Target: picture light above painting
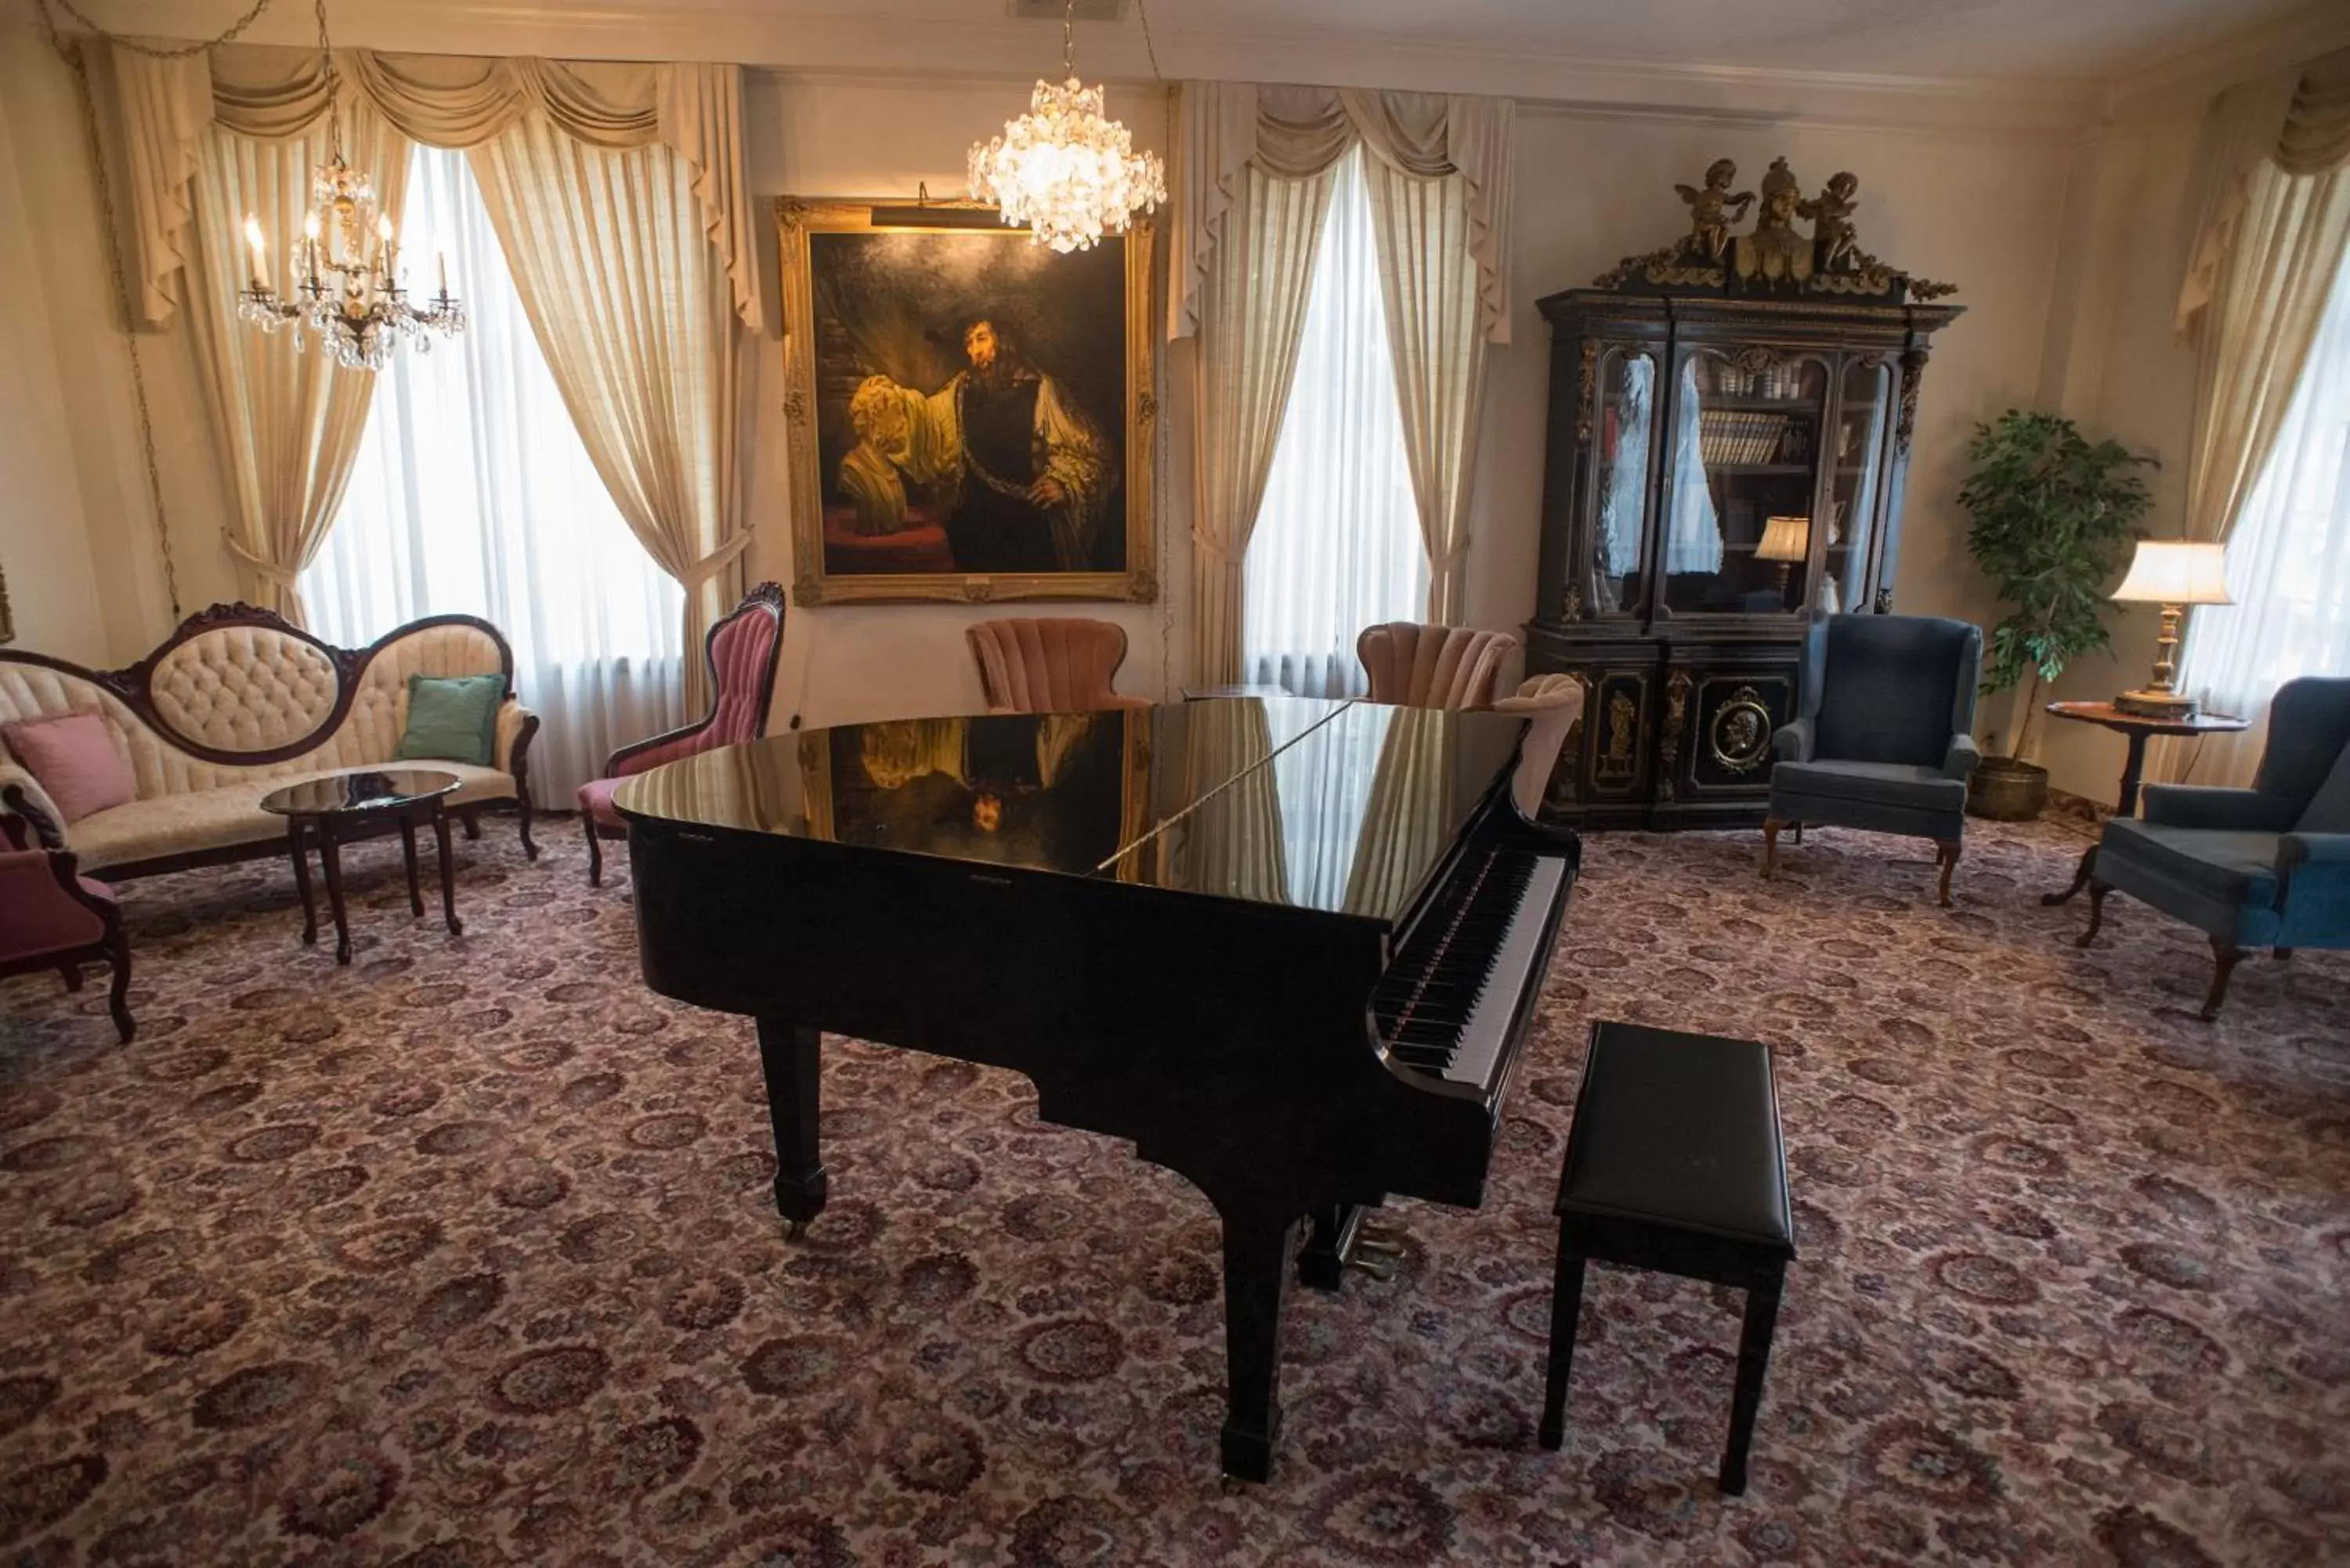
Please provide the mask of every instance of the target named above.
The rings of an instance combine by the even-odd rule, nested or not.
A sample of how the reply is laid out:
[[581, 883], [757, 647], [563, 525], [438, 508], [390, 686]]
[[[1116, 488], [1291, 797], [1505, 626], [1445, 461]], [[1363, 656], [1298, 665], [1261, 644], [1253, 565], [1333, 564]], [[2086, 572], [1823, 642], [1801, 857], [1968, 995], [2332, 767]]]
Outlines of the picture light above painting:
[[1148, 221], [1069, 255], [1036, 246], [983, 206], [785, 197], [776, 202], [785, 316], [785, 402], [796, 575], [793, 597], [801, 605], [919, 601], [1153, 600], [1159, 590], [1152, 566], [1156, 340], [1150, 327], [1152, 230]]

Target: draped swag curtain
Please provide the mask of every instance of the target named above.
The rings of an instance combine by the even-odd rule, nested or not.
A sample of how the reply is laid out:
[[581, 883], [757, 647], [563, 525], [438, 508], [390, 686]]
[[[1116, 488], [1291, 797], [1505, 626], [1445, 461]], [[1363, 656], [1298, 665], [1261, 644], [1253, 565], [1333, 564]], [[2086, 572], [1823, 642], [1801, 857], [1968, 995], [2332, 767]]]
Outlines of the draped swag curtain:
[[1458, 618], [1487, 347], [1509, 337], [1507, 255], [1513, 193], [1514, 105], [1507, 99], [1225, 83], [1183, 83], [1177, 92], [1169, 337], [1197, 337], [1194, 676], [1209, 682], [1239, 679], [1243, 563], [1285, 408], [1322, 217], [1336, 162], [1358, 142], [1365, 148], [1393, 365], [1421, 533], [1430, 568], [1428, 616], [1442, 623]]
[[[743, 171], [739, 67], [403, 56], [338, 51], [348, 152], [374, 174], [394, 223], [410, 140], [468, 150], [535, 328], [591, 455], [632, 530], [659, 564], [686, 586], [686, 644], [698, 649], [744, 544], [740, 425], [743, 404], [735, 323], [756, 334], [764, 321]], [[179, 61], [115, 52], [120, 146], [129, 167], [140, 309], [155, 325], [185, 305], [208, 353], [244, 538], [230, 541], [283, 609], [299, 616], [290, 585], [322, 537], [363, 429], [371, 378], [334, 376], [317, 356], [294, 375], [231, 377], [222, 348], [235, 341], [242, 359], [292, 353], [234, 322], [235, 228], [244, 210], [265, 213], [280, 286], [291, 283], [285, 236], [298, 233], [310, 164], [320, 160], [328, 79], [315, 52], [229, 47]], [[290, 431], [317, 431], [304, 479], [259, 483], [239, 444], [273, 453], [303, 449]], [[274, 161], [283, 195], [276, 204], [236, 205], [245, 187], [218, 166]], [[700, 660], [687, 661], [688, 701], [702, 701]]]
[[[2215, 99], [2205, 122], [2189, 209], [2193, 228], [2175, 325], [2197, 348], [2197, 391], [2187, 479], [2186, 538], [2227, 542], [2273, 456], [2350, 234], [2350, 50], [2341, 50], [2282, 75], [2239, 85]], [[2258, 760], [2255, 743], [2208, 743], [2198, 782], [2226, 783], [2249, 779]], [[2170, 777], [2192, 753], [2165, 742], [2158, 755], [2158, 773]], [[2189, 676], [2198, 661], [2197, 611], [2188, 636]], [[2256, 742], [2265, 730], [2258, 723], [2247, 740]]]

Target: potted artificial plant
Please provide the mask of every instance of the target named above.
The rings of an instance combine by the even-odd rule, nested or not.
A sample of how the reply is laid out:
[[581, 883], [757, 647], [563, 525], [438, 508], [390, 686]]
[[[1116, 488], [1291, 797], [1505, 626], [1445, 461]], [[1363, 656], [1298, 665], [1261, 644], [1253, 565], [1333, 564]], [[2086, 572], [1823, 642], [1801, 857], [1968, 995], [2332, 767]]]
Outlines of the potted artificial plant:
[[1993, 423], [1979, 425], [1969, 452], [1971, 467], [1957, 498], [1970, 514], [1969, 549], [2012, 612], [1992, 629], [1981, 690], [1988, 694], [2017, 689], [2004, 753], [1986, 755], [1970, 779], [1968, 809], [1974, 815], [2003, 821], [2036, 817], [2046, 803], [2047, 772], [2036, 763], [2037, 683], [2054, 683], [2073, 659], [2109, 645], [2105, 589], [2140, 533], [2137, 525], [2153, 499], [2137, 470], [2159, 465], [2110, 440], [2092, 444], [2067, 418], [2011, 409]]

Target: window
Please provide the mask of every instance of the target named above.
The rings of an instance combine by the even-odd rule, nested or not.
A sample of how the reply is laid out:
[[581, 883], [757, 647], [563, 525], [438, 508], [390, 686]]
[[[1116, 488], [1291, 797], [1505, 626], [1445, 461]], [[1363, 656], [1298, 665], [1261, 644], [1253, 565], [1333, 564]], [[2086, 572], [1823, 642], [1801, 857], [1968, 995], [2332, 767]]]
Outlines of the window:
[[2350, 673], [2350, 253], [2345, 253], [2278, 439], [2229, 538], [2228, 563], [2233, 605], [2201, 607], [2192, 612], [2179, 684], [2220, 712], [2259, 713], [2282, 682], [2302, 675]]
[[1357, 695], [1367, 691], [1367, 679], [1354, 652], [1357, 635], [1368, 625], [1423, 617], [1429, 580], [1396, 393], [1362, 151], [1357, 147], [1339, 163], [1315, 263], [1296, 373], [1245, 564], [1243, 655], [1244, 680], [1284, 684], [1299, 695]]
[[532, 751], [533, 792], [550, 804], [566, 804], [577, 784], [598, 775], [612, 747], [681, 724], [682, 588], [657, 566], [626, 525], [590, 461], [535, 337], [463, 152], [416, 146], [411, 156], [402, 246], [412, 287], [421, 259], [442, 255], [472, 319], [465, 332], [424, 354], [406, 346], [380, 377], [350, 483], [325, 545], [298, 585], [314, 630], [331, 643], [361, 647], [408, 619], [438, 613], [474, 613], [499, 626], [515, 648], [518, 693], [545, 721]]

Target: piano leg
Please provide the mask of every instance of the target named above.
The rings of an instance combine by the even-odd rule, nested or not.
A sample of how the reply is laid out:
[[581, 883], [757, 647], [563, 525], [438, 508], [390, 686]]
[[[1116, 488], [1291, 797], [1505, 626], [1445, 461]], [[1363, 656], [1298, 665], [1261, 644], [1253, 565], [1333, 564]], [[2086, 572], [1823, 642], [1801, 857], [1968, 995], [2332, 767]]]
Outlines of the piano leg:
[[789, 1222], [788, 1232], [795, 1235], [823, 1210], [827, 1198], [827, 1170], [821, 1161], [818, 1132], [820, 1030], [763, 1015], [757, 1019], [759, 1044], [778, 1166], [773, 1190], [779, 1213]]
[[1278, 1361], [1282, 1310], [1298, 1228], [1295, 1219], [1274, 1220], [1260, 1214], [1225, 1213], [1222, 1217], [1228, 1374], [1228, 1410], [1221, 1438], [1221, 1463], [1224, 1474], [1258, 1483], [1269, 1480], [1273, 1452], [1279, 1432]]

